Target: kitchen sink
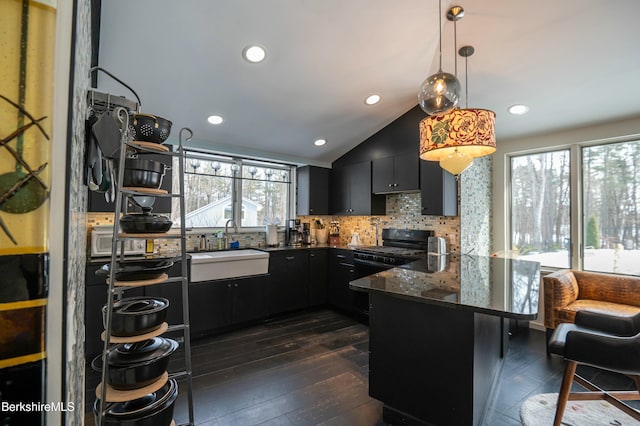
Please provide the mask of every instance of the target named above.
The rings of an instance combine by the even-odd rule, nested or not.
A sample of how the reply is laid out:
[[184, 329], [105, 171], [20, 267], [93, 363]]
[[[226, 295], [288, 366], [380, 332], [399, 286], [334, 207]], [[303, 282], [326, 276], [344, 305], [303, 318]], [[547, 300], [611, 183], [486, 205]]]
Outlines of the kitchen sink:
[[209, 252], [191, 253], [191, 282], [198, 282], [241, 277], [246, 276], [265, 274], [268, 272], [269, 253], [260, 250], [250, 249], [242, 249], [238, 250], [229, 250]]

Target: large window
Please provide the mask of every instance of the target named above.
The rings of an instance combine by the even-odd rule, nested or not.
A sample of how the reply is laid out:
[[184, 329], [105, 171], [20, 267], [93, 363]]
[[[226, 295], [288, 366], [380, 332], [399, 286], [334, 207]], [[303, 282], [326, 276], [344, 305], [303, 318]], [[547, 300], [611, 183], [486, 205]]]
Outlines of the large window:
[[511, 157], [511, 249], [520, 255], [541, 262], [543, 266], [568, 267], [570, 263], [570, 240], [571, 230], [569, 205], [570, 201], [569, 167], [570, 152], [566, 150]]
[[[233, 219], [240, 228], [260, 227], [267, 223], [284, 223], [288, 216], [291, 202], [291, 179], [292, 167], [287, 165], [244, 159], [216, 156], [188, 151], [186, 155], [185, 170], [185, 219], [187, 227], [198, 228], [224, 227], [228, 220]], [[178, 199], [174, 199], [172, 219], [176, 225], [179, 220]], [[174, 162], [174, 171], [178, 170], [178, 158]], [[173, 183], [175, 191], [179, 183], [177, 177]]]
[[[511, 157], [511, 205], [510, 209], [511, 249], [522, 257], [538, 261], [544, 266], [563, 268], [569, 267], [602, 272], [640, 275], [640, 151], [640, 141], [625, 142], [577, 147], [565, 150], [537, 153]], [[572, 170], [575, 164], [579, 165], [578, 170]]]

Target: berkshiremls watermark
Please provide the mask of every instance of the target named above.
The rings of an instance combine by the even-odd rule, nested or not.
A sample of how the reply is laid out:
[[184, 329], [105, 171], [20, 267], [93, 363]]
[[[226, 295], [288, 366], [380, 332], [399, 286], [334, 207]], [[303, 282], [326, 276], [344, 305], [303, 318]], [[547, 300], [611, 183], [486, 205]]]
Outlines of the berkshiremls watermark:
[[74, 402], [52, 402], [48, 403], [36, 402], [16, 402], [2, 401], [0, 404], [2, 412], [72, 412], [75, 408]]

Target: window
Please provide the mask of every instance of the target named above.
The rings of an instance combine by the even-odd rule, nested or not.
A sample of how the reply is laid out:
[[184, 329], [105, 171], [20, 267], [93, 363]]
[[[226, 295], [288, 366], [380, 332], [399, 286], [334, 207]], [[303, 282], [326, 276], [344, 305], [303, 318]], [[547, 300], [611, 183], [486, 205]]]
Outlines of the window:
[[[291, 182], [289, 178], [292, 172], [292, 167], [288, 165], [251, 160], [210, 155], [198, 152], [187, 151], [185, 166], [185, 219], [187, 227], [198, 228], [224, 227], [228, 220], [232, 219], [237, 222], [238, 227], [262, 227], [266, 220], [284, 223], [289, 214], [291, 199]], [[174, 199], [173, 218], [174, 224], [178, 224], [178, 199]], [[174, 170], [179, 170], [178, 157], [174, 161]], [[176, 178], [173, 184], [177, 190], [178, 179]]]
[[[640, 220], [640, 141], [623, 142], [585, 146], [575, 146], [569, 149], [515, 156], [510, 157], [510, 224], [511, 250], [515, 251], [523, 258], [539, 261], [542, 266], [562, 268], [570, 267], [592, 271], [640, 275]], [[579, 170], [572, 170], [571, 158], [580, 165]], [[570, 180], [571, 172], [577, 179]], [[572, 216], [572, 208], [577, 210]], [[582, 201], [576, 206], [576, 200]], [[576, 259], [572, 265], [571, 258]]]
[[629, 274], [640, 274], [640, 184], [640, 141], [635, 141], [582, 148], [582, 158], [583, 228], [584, 253], [583, 270], [599, 271]]
[[511, 157], [511, 249], [521, 256], [541, 262], [543, 266], [562, 267], [570, 267], [570, 249], [569, 245], [571, 232], [569, 204], [570, 204], [569, 165], [570, 154], [569, 150], [558, 151]]

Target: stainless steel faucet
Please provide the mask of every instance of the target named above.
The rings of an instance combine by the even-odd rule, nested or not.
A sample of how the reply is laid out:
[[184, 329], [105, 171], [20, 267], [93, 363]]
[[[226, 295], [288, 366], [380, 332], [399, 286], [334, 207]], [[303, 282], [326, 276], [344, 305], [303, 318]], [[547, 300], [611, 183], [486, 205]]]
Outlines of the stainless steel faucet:
[[234, 220], [230, 219], [226, 221], [225, 226], [224, 240], [225, 242], [225, 248], [228, 249], [230, 248], [230, 242], [228, 236], [228, 229], [230, 222], [233, 226], [235, 234], [236, 233], [238, 232], [237, 226]]

